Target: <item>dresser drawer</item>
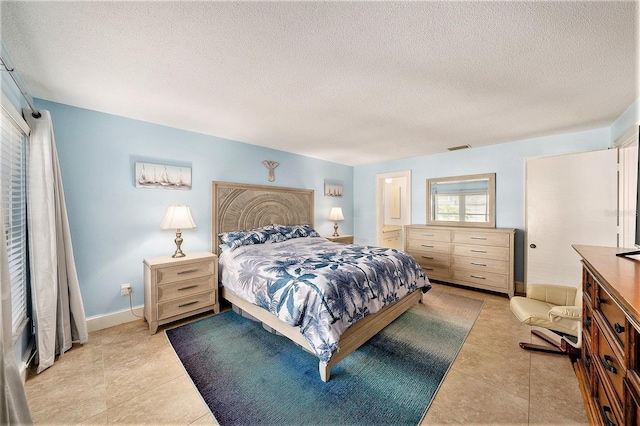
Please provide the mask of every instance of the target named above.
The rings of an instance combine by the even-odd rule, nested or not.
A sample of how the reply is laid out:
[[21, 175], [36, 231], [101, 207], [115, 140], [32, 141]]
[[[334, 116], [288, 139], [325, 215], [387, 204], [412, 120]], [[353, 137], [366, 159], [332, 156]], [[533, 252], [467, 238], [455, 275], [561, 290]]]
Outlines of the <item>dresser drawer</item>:
[[640, 396], [636, 390], [636, 388], [629, 380], [625, 383], [628, 395], [627, 402], [627, 407], [626, 411], [629, 415], [629, 420], [628, 418], [627, 424], [632, 425], [636, 425], [640, 424]]
[[406, 235], [407, 239], [410, 239], [422, 241], [434, 241], [447, 242], [447, 243], [451, 241], [450, 232], [449, 230], [433, 229], [406, 228]]
[[450, 258], [449, 254], [445, 253], [441, 253], [435, 252], [431, 253], [418, 251], [410, 252], [410, 253], [416, 260], [421, 266], [430, 266], [435, 267], [450, 268]]
[[597, 407], [603, 424], [608, 425], [614, 424], [622, 426], [624, 423], [621, 419], [623, 418], [622, 409], [619, 402], [616, 400], [615, 395], [609, 395], [606, 391], [600, 374], [595, 374], [596, 379], [595, 388], [595, 397], [598, 405]]
[[427, 241], [421, 240], [409, 239], [407, 242], [407, 251], [415, 252], [420, 253], [443, 253], [448, 255], [450, 251], [450, 243], [446, 242], [436, 241]]
[[581, 352], [581, 359], [585, 369], [586, 375], [588, 379], [585, 384], [588, 388], [590, 394], [594, 391], [591, 389], [592, 379], [595, 369], [594, 363], [596, 361], [593, 357], [590, 344], [583, 340], [583, 344]]
[[590, 274], [586, 268], [583, 268], [583, 299], [593, 306], [593, 301], [595, 297], [595, 292], [597, 285], [595, 278]]
[[480, 285], [484, 288], [491, 287], [501, 291], [509, 288], [509, 281], [508, 276], [504, 275], [487, 272], [479, 273], [481, 272], [475, 272], [459, 269], [451, 269], [451, 277], [454, 281], [458, 281]]
[[453, 254], [459, 256], [472, 257], [486, 259], [491, 259], [507, 261], [509, 260], [509, 248], [502, 247], [469, 245], [458, 244], [453, 247]]
[[470, 257], [458, 256], [454, 255], [452, 258], [451, 266], [457, 269], [464, 269], [480, 273], [489, 272], [499, 274], [509, 274], [509, 262], [501, 260], [489, 259], [481, 259]]
[[509, 247], [510, 236], [505, 233], [494, 233], [478, 231], [469, 232], [465, 231], [454, 231], [452, 234], [452, 241], [457, 244], [464, 244], [485, 245], [494, 246]]
[[448, 268], [430, 266], [428, 265], [421, 265], [425, 273], [429, 279], [433, 279], [437, 280], [448, 281], [450, 277], [449, 275], [450, 273]]
[[204, 293], [195, 295], [158, 304], [157, 317], [158, 321], [168, 318], [184, 314], [195, 310], [213, 306], [216, 302], [215, 292], [211, 291]]
[[582, 310], [582, 321], [583, 335], [586, 340], [591, 343], [593, 328], [595, 327], [593, 313], [589, 306], [585, 303], [583, 303]]
[[[624, 401], [624, 395], [623, 390], [624, 388], [623, 379], [625, 375], [625, 367], [612, 350], [611, 346], [603, 334], [604, 333], [598, 332], [598, 359], [605, 375], [611, 383], [617, 395], [618, 401]], [[607, 380], [604, 377], [603, 380]]]
[[627, 333], [626, 318], [624, 313], [618, 305], [608, 294], [603, 288], [598, 285], [596, 292], [596, 304], [595, 308], [597, 312], [599, 312], [606, 322], [606, 324], [612, 332], [621, 348], [623, 354], [627, 344]]
[[214, 261], [207, 261], [203, 262], [197, 262], [156, 269], [156, 285], [158, 285], [200, 277], [214, 274], [215, 270]]
[[214, 283], [214, 279], [212, 275], [204, 277], [157, 286], [157, 301], [158, 303], [170, 300], [184, 297], [203, 292], [215, 290]]

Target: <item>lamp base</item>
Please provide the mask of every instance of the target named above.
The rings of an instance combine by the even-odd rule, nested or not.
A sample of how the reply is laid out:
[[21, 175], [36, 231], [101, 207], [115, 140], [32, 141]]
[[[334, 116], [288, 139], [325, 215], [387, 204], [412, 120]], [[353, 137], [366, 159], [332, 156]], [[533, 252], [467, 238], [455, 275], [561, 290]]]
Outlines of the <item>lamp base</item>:
[[172, 256], [172, 258], [179, 258], [187, 256], [182, 252], [181, 247], [183, 240], [181, 237], [181, 230], [177, 228], [176, 233], [176, 239], [174, 240], [177, 247], [177, 248], [175, 252]]
[[337, 231], [338, 231], [338, 223], [336, 222], [334, 222], [334, 234], [331, 236], [336, 237], [340, 236], [339, 235]]

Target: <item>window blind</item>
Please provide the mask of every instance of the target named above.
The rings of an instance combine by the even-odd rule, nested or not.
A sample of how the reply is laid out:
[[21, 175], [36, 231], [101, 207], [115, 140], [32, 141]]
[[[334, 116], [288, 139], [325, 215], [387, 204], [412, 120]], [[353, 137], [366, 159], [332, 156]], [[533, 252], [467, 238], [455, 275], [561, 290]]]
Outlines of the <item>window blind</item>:
[[11, 287], [12, 317], [12, 331], [14, 335], [20, 330], [27, 317], [27, 264], [26, 203], [26, 135], [15, 123], [3, 108], [0, 108], [0, 180], [3, 214], [5, 228]]

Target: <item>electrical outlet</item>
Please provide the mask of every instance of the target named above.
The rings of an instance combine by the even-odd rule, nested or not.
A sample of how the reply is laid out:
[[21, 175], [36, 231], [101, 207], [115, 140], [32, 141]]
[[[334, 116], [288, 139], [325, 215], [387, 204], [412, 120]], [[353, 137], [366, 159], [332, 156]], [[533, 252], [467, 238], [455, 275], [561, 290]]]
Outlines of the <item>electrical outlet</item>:
[[131, 284], [122, 284], [121, 287], [121, 296], [125, 296], [130, 294], [131, 292]]

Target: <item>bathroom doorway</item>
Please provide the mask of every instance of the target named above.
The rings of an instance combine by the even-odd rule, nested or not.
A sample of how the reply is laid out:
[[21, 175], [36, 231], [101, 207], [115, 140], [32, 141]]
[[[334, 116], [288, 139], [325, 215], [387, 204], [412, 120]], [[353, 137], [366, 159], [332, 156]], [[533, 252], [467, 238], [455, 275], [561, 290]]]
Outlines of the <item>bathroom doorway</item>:
[[394, 248], [400, 250], [404, 250], [404, 237], [403, 226], [411, 223], [411, 170], [377, 174], [376, 177], [376, 246]]

